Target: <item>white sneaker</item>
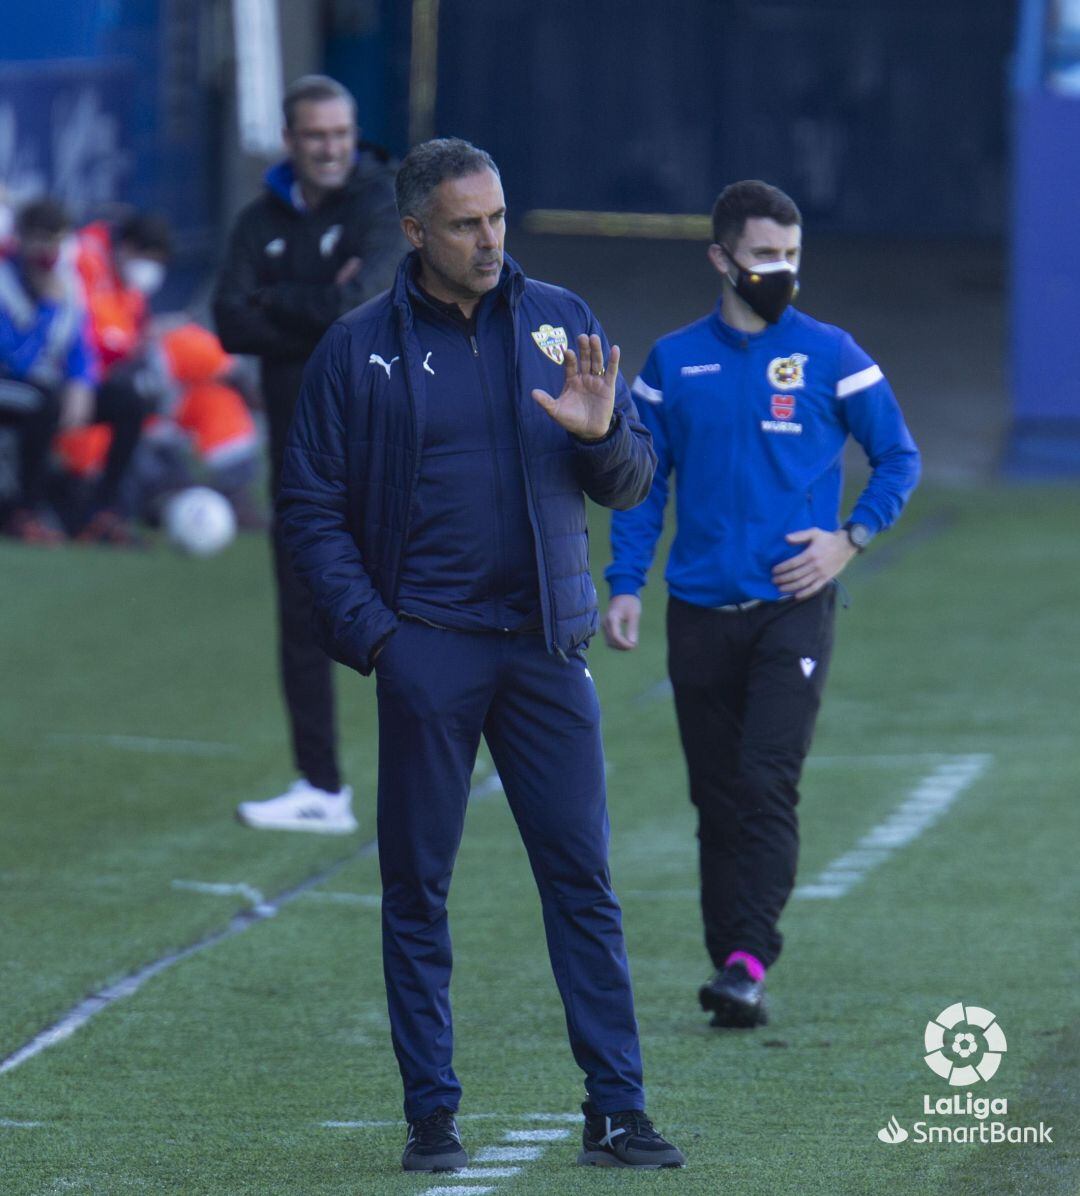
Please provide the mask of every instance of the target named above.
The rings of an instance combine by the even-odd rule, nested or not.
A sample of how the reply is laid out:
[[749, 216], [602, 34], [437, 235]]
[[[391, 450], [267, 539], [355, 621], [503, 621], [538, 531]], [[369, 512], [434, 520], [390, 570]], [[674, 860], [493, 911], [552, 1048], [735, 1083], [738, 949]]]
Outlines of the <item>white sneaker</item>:
[[236, 816], [244, 825], [256, 829], [271, 829], [342, 835], [354, 832], [359, 826], [351, 810], [352, 787], [344, 786], [338, 793], [331, 793], [314, 787], [301, 777], [284, 794], [268, 800], [243, 802], [237, 806]]

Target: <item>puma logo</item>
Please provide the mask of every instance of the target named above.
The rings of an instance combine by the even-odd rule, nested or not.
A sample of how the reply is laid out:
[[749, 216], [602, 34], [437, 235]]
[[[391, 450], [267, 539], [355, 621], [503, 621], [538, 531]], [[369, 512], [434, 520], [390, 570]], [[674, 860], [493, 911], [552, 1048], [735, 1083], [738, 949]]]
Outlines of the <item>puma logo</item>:
[[388, 362], [376, 353], [372, 353], [369, 358], [369, 364], [375, 364], [384, 369], [389, 380], [391, 373], [391, 368], [394, 362], [398, 361], [400, 356], [395, 356]]

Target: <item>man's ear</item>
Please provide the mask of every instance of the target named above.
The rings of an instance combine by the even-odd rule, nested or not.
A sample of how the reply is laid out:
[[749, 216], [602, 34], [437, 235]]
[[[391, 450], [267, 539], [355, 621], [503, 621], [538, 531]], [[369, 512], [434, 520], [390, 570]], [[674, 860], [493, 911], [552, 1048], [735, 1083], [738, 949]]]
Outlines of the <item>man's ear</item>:
[[418, 249], [422, 248], [424, 241], [424, 232], [423, 227], [417, 219], [410, 215], [402, 218], [401, 223], [401, 227], [406, 237], [413, 248]]
[[721, 245], [714, 243], [708, 247], [707, 256], [714, 269], [725, 278], [735, 267]]

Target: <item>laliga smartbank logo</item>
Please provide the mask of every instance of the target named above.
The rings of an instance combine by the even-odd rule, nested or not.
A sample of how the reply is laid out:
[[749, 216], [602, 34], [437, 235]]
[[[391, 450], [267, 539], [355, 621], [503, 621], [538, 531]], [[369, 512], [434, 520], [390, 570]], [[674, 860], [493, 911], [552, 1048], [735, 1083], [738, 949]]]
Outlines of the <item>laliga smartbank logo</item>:
[[[935, 1120], [914, 1120], [910, 1130], [894, 1116], [876, 1134], [881, 1142], [895, 1146], [910, 1140], [913, 1144], [994, 1143], [1019, 1144], [1052, 1144], [1052, 1125], [1012, 1125], [1007, 1122], [1008, 1100], [1003, 1096], [977, 1096], [969, 1092], [938, 1096], [924, 1093], [921, 1115]], [[924, 1034], [925, 1064], [952, 1087], [969, 1087], [993, 1079], [1007, 1050], [1007, 1041], [994, 1013], [982, 1007], [958, 1002], [949, 1006], [925, 1024]]]
[[993, 1013], [981, 1007], [957, 1003], [948, 1007], [927, 1023], [924, 1031], [925, 1061], [928, 1067], [955, 1087], [966, 1086], [991, 1079], [998, 1069], [1002, 1056], [1007, 1051], [1007, 1041]]

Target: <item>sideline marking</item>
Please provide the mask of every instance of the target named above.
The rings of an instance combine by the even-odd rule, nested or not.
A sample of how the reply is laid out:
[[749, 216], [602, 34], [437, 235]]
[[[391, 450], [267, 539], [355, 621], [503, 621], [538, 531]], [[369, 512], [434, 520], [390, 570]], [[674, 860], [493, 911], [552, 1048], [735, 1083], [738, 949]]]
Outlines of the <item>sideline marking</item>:
[[381, 908], [382, 899], [380, 894], [365, 894], [342, 891], [309, 891], [303, 894], [305, 900], [331, 904], [339, 904], [365, 907], [370, 908]]
[[[582, 1121], [582, 1115], [571, 1113], [560, 1114], [544, 1113], [526, 1113], [522, 1114], [502, 1113], [481, 1113], [454, 1114], [457, 1121], [471, 1121], [490, 1120], [577, 1124]], [[404, 1127], [405, 1122], [401, 1119], [386, 1120], [324, 1121], [319, 1124], [324, 1128], [359, 1129]], [[570, 1131], [559, 1131], [560, 1136], [567, 1136]]]
[[0, 1118], [0, 1128], [41, 1128], [45, 1123], [37, 1121], [23, 1121], [5, 1118]]
[[148, 980], [176, 964], [247, 930], [258, 923], [266, 920], [303, 893], [330, 878], [358, 859], [374, 854], [377, 847], [376, 839], [363, 844], [349, 855], [292, 886], [271, 900], [235, 915], [224, 928], [213, 932], [185, 948], [166, 955], [121, 980], [82, 1000], [57, 1021], [43, 1030], [0, 1062], [0, 1074], [10, 1071], [54, 1045], [68, 1038], [100, 1012], [117, 1001], [138, 991]]
[[238, 746], [221, 742], [136, 736], [116, 734], [78, 734], [57, 732], [46, 735], [48, 742], [59, 744], [81, 744], [113, 747], [122, 750], [159, 754], [176, 754], [214, 757], [240, 754], [241, 750]]
[[543, 1146], [487, 1146], [482, 1148], [474, 1155], [474, 1161], [479, 1163], [494, 1162], [520, 1162], [535, 1161], [543, 1152]]
[[462, 1192], [475, 1194], [475, 1196], [480, 1196], [496, 1191], [494, 1186], [463, 1185], [459, 1186], [439, 1186], [427, 1189], [421, 1192], [418, 1196], [456, 1196]]
[[[513, 1164], [533, 1162], [542, 1156], [548, 1145], [571, 1138], [570, 1128], [542, 1128], [530, 1127], [519, 1130], [506, 1130], [500, 1140], [507, 1145], [489, 1145], [481, 1147], [472, 1157], [470, 1165], [454, 1172], [450, 1178], [459, 1180], [511, 1179], [524, 1169]], [[581, 1124], [581, 1115], [566, 1113], [528, 1113], [524, 1114], [472, 1113], [458, 1115], [457, 1120], [492, 1120], [574, 1124]], [[452, 1196], [456, 1193], [490, 1193], [496, 1191], [496, 1186], [478, 1186], [469, 1183], [454, 1186], [442, 1185], [423, 1190], [417, 1196]], [[325, 1128], [365, 1129], [370, 1128], [402, 1128], [400, 1120], [362, 1120], [358, 1121], [325, 1121], [320, 1124]]]
[[221, 896], [240, 896], [246, 899], [255, 911], [264, 912], [271, 917], [277, 911], [267, 903], [262, 893], [257, 889], [244, 883], [219, 883], [179, 880], [174, 879], [170, 886], [175, 889]]
[[915, 840], [939, 819], [960, 795], [983, 774], [994, 758], [989, 754], [970, 754], [948, 757], [923, 779], [893, 811], [858, 841], [853, 849], [836, 858], [810, 883], [796, 887], [793, 896], [802, 899], [835, 899], [845, 895], [897, 851]]
[[508, 1142], [524, 1142], [543, 1143], [562, 1140], [570, 1137], [570, 1131], [561, 1129], [547, 1129], [531, 1130], [509, 1131], [504, 1135], [504, 1140]]
[[[174, 965], [244, 931], [278, 913], [281, 908], [335, 875], [354, 861], [377, 854], [377, 839], [372, 839], [335, 863], [283, 891], [276, 897], [235, 915], [223, 929], [211, 933], [187, 947], [164, 956], [116, 983], [81, 1001], [56, 1022], [42, 1030], [33, 1038], [0, 1061], [0, 1074], [7, 1072], [73, 1034], [98, 1013], [120, 999], [136, 992], [152, 977]], [[503, 789], [496, 775], [473, 787], [470, 796], [482, 798]], [[137, 741], [171, 744], [196, 741]], [[107, 737], [111, 739], [131, 739], [131, 737]], [[209, 745], [217, 748], [229, 745]]]

